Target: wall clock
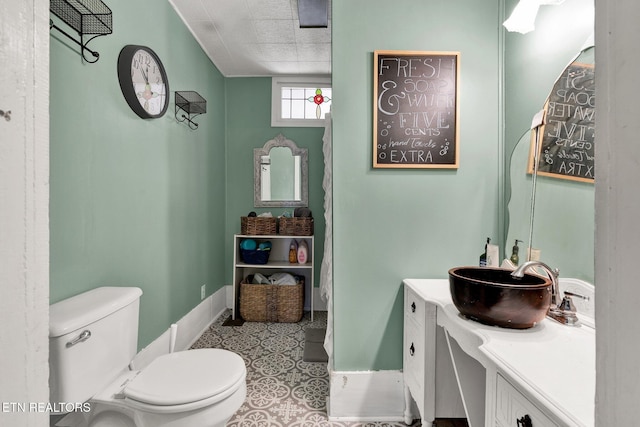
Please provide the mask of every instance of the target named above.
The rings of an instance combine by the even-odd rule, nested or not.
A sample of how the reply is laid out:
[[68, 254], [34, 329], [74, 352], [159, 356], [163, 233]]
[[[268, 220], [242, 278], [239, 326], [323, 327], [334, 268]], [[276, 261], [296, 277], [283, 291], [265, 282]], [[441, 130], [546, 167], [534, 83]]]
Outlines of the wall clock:
[[163, 116], [168, 108], [169, 100], [169, 84], [165, 69], [160, 59], [153, 50], [145, 46], [131, 45], [125, 45], [119, 55], [117, 69], [120, 86], [125, 99], [132, 110], [142, 118], [158, 118]]

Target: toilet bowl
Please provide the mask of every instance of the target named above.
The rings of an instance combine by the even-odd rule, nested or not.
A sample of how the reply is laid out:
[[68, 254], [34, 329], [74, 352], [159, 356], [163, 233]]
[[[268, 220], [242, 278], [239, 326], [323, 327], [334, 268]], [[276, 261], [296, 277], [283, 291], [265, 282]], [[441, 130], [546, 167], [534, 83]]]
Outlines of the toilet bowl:
[[243, 359], [235, 353], [221, 349], [201, 349], [175, 352], [159, 356], [143, 369], [135, 371], [127, 369], [136, 352], [139, 300], [142, 293], [138, 288], [105, 287], [95, 289], [52, 305], [50, 309], [50, 402], [89, 402], [90, 411], [75, 416], [75, 423], [81, 427], [223, 427], [243, 403], [246, 396], [246, 369]]
[[172, 426], [195, 427], [223, 427], [242, 404], [246, 396], [246, 370], [242, 358], [236, 354], [225, 350], [215, 349], [200, 349], [173, 353], [158, 357], [148, 366], [142, 370], [125, 372], [104, 390], [90, 399], [91, 411], [88, 421], [89, 427], [111, 427], [115, 426], [138, 427], [168, 427]]

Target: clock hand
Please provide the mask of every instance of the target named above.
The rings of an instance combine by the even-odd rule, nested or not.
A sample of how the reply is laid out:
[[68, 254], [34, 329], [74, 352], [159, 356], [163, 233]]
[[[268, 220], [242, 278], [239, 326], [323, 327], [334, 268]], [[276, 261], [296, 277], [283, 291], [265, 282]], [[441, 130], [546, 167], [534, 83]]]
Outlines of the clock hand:
[[144, 70], [145, 69], [141, 69], [142, 74], [146, 84], [150, 83], [148, 81], [148, 77]]

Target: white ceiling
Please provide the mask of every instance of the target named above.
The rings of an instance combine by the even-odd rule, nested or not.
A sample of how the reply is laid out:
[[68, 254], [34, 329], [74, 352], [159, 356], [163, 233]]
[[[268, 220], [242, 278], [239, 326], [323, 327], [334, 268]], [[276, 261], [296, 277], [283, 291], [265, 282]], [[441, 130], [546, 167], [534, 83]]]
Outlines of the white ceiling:
[[299, 28], [297, 0], [168, 0], [172, 5], [203, 49], [223, 75], [227, 77], [254, 76], [331, 75], [331, 19], [327, 28]]

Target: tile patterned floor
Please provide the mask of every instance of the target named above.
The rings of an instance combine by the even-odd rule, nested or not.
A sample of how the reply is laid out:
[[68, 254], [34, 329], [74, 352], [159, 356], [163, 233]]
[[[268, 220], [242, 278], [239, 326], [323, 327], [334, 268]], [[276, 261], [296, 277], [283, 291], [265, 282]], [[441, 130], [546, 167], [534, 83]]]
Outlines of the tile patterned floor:
[[[326, 312], [315, 312], [314, 321], [310, 322], [309, 313], [298, 323], [263, 323], [247, 322], [240, 326], [221, 326], [229, 314], [222, 315], [194, 344], [191, 348], [223, 348], [237, 353], [242, 356], [247, 367], [247, 397], [244, 404], [237, 412], [227, 425], [231, 427], [406, 427], [405, 423], [375, 422], [329, 422], [326, 413], [326, 397], [328, 393], [329, 379], [326, 363], [307, 363], [302, 360], [306, 328], [326, 328]], [[412, 427], [420, 426], [419, 422]]]

